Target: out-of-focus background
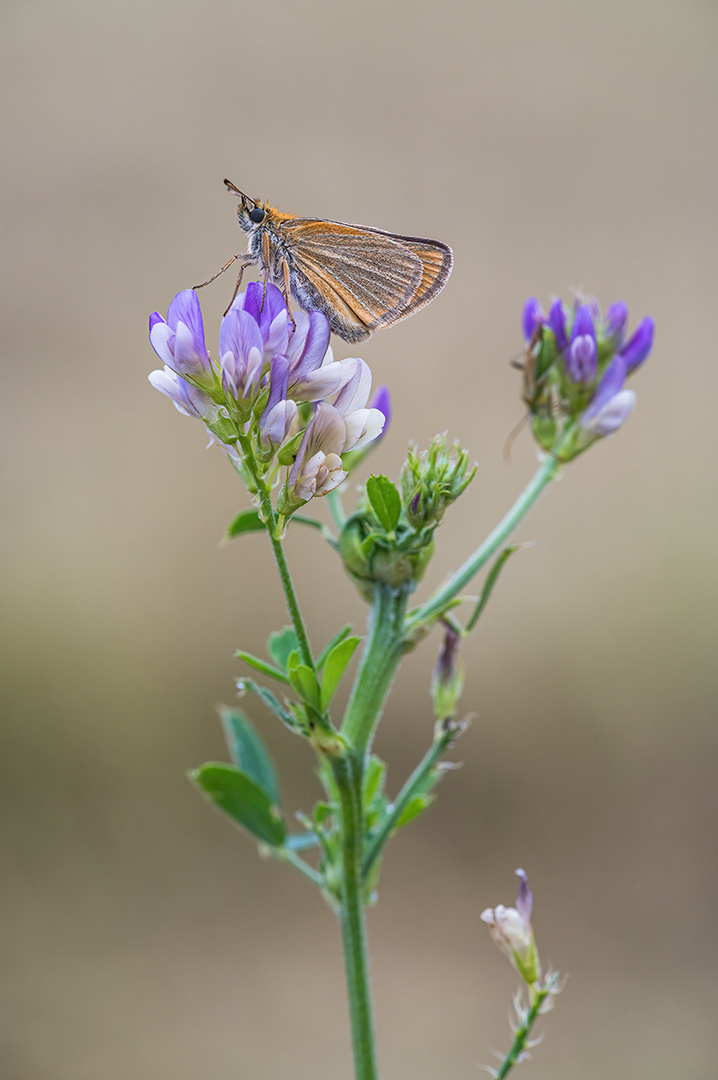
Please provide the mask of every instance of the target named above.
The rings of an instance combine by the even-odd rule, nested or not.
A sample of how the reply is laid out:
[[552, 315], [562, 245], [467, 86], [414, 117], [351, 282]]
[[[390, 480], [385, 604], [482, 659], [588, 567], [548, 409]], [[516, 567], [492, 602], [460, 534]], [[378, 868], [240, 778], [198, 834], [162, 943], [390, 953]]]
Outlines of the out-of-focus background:
[[[567, 469], [518, 534], [536, 544], [513, 558], [465, 655], [469, 673], [463, 705], [477, 716], [453, 757], [465, 766], [444, 779], [437, 805], [391, 846], [370, 926], [382, 1075], [393, 1080], [473, 1077], [510, 1038], [505, 1015], [516, 980], [478, 919], [484, 906], [513, 901], [517, 865], [530, 873], [541, 954], [571, 977], [533, 1062], [519, 1070], [528, 1079], [709, 1077], [715, 1039], [716, 891], [716, 375], [718, 12], [712, 3], [315, 2], [95, 3], [5, 3], [0, 40], [4, 92], [2, 340], [4, 699], [2, 731], [2, 1076], [10, 1080], [211, 1080], [230, 1077], [336, 1080], [352, 1075], [338, 931], [320, 897], [289, 868], [258, 860], [254, 846], [200, 800], [184, 773], [206, 759], [226, 758], [214, 705], [233, 701], [237, 646], [261, 651], [267, 633], [285, 622], [282, 599], [260, 536], [218, 546], [227, 523], [247, 501], [223, 456], [145, 380], [157, 363], [147, 341], [147, 315], [245, 249], [223, 177], [287, 210], [443, 239], [455, 248], [455, 272], [444, 294], [419, 316], [374, 337], [358, 350], [393, 393], [396, 418], [371, 467], [397, 476], [407, 443], [447, 429], [481, 462], [475, 484], [447, 517], [428, 583], [438, 583], [496, 522], [535, 470], [535, 452], [525, 431], [506, 463], [502, 444], [523, 413], [511, 359], [520, 349], [523, 299], [583, 289], [657, 320], [656, 350], [635, 382], [640, 403], [624, 430]], [[432, 737], [428, 678], [438, 644], [434, 636], [406, 661], [378, 738], [395, 792]], [[314, 642], [324, 643], [344, 621], [363, 627], [365, 607], [316, 535], [295, 530], [287, 543]], [[246, 703], [280, 766], [287, 810], [309, 809], [318, 793], [310, 752], [250, 701]], [[210, 348], [231, 289], [230, 274], [202, 294]]]

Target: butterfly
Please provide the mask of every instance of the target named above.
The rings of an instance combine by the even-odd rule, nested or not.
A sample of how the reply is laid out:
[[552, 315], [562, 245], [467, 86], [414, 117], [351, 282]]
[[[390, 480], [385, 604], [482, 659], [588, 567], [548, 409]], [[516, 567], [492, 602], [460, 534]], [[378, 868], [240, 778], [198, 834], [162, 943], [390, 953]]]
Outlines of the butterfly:
[[230, 306], [239, 291], [245, 267], [258, 264], [266, 283], [271, 280], [280, 287], [288, 304], [292, 295], [304, 310], [319, 310], [327, 317], [332, 331], [349, 343], [366, 339], [374, 331], [393, 324], [412, 315], [430, 302], [443, 288], [452, 270], [453, 254], [448, 246], [436, 240], [392, 234], [378, 229], [328, 220], [295, 216], [272, 207], [265, 201], [249, 198], [230, 181], [225, 179], [228, 190], [240, 197], [237, 213], [240, 226], [249, 236], [247, 253], [234, 255], [218, 272], [197, 288], [209, 284], [237, 260], [242, 264]]

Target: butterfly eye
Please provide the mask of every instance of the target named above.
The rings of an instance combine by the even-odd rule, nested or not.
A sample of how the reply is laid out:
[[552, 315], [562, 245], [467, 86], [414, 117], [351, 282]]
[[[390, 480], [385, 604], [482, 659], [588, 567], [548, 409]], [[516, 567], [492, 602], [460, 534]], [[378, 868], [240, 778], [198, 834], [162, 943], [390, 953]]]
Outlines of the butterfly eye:
[[249, 211], [249, 216], [252, 221], [256, 224], [261, 223], [264, 219], [265, 215], [265, 211], [258, 207], [256, 207]]

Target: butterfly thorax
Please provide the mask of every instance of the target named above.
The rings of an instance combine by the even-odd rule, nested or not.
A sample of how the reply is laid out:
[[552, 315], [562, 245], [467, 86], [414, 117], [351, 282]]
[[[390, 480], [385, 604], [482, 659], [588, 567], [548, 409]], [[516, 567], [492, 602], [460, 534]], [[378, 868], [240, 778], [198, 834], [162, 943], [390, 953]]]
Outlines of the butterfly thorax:
[[[254, 207], [240, 204], [237, 209], [239, 225], [248, 235], [248, 253], [263, 271], [268, 271], [275, 279], [281, 276], [283, 263], [293, 264], [291, 247], [282, 233], [281, 226], [286, 221], [294, 220], [296, 216], [271, 207], [265, 202], [257, 202]], [[264, 219], [258, 223], [252, 220], [249, 212], [256, 207], [264, 210]]]

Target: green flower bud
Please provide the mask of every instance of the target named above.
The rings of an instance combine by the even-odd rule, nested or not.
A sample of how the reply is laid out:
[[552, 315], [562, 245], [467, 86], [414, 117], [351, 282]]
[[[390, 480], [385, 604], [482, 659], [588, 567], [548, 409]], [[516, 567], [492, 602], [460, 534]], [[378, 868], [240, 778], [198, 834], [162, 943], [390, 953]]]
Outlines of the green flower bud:
[[346, 570], [366, 600], [372, 600], [374, 584], [379, 583], [398, 589], [407, 587], [412, 590], [423, 576], [434, 550], [433, 540], [419, 539], [414, 533], [406, 531], [406, 526], [391, 540], [375, 522], [370, 513], [358, 513], [347, 520], [340, 533], [339, 548]]
[[469, 470], [469, 455], [457, 442], [451, 450], [447, 448], [445, 435], [435, 437], [426, 453], [419, 454], [414, 447], [410, 447], [401, 478], [402, 498], [405, 515], [408, 522], [415, 531], [436, 526], [441, 520], [448, 505], [457, 499], [474, 477], [476, 466]]

